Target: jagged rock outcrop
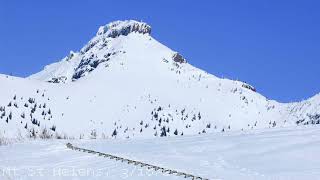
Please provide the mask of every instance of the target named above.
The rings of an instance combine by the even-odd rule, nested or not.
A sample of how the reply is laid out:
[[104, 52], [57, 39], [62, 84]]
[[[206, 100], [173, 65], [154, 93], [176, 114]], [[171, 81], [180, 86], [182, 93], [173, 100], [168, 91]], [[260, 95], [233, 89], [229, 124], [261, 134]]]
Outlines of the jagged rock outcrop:
[[93, 55], [88, 58], [82, 59], [80, 63], [76, 69], [75, 68], [75, 72], [72, 77], [72, 81], [74, 81], [84, 76], [98, 67], [100, 63], [108, 61], [109, 59], [108, 57], [104, 59], [98, 59]]
[[63, 76], [59, 77], [54, 77], [50, 80], [46, 82], [55, 83], [66, 83], [67, 79], [67, 77]]
[[181, 63], [186, 63], [186, 61], [182, 55], [178, 53], [175, 53], [172, 58], [174, 62]]
[[248, 83], [243, 83], [242, 87], [253, 91], [256, 92], [257, 91], [256, 88], [251, 85], [247, 84]]
[[142, 22], [138, 22], [133, 20], [130, 20], [126, 21], [116, 21], [100, 27], [97, 33], [97, 35], [105, 35], [108, 37], [115, 38], [121, 35], [127, 36], [129, 33], [135, 32], [143, 34], [151, 34], [151, 26], [150, 26], [147, 24]]

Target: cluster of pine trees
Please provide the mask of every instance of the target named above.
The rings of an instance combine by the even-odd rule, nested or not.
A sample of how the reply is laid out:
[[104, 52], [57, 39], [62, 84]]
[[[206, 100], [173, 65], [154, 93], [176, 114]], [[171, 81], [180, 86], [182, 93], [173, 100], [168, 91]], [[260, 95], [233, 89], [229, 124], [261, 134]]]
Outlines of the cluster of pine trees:
[[[53, 125], [48, 129], [44, 128], [41, 128], [41, 117], [39, 120], [39, 115], [42, 116], [43, 121], [44, 120], [50, 120], [53, 116], [50, 108], [48, 108], [46, 103], [45, 102], [41, 104], [37, 104], [36, 98], [31, 98], [33, 97], [26, 98], [26, 101], [23, 101], [24, 98], [21, 96], [19, 100], [17, 95], [14, 95], [10, 102], [5, 106], [0, 106], [0, 119], [4, 119], [7, 124], [11, 121], [18, 121], [27, 132], [29, 132], [29, 136], [31, 137], [48, 138], [49, 136], [52, 137], [52, 132], [56, 132], [56, 127], [57, 126]], [[20, 112], [20, 115], [14, 116], [13, 112]], [[45, 94], [43, 93], [38, 96], [44, 98], [45, 98]], [[41, 92], [38, 90], [35, 91], [38, 95]], [[19, 103], [23, 104], [22, 108], [19, 107]], [[16, 108], [18, 110], [13, 110], [12, 108]], [[41, 113], [37, 113], [37, 111], [43, 112]], [[30, 114], [27, 117], [26, 114]], [[48, 101], [50, 100], [48, 97]], [[30, 119], [30, 121], [27, 120]], [[42, 109], [41, 111], [39, 110]]]

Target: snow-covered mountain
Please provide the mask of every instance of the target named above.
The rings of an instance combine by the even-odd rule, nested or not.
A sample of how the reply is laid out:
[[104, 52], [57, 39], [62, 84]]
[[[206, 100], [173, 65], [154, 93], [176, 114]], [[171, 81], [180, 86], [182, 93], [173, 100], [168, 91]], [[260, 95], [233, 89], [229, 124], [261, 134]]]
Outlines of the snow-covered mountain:
[[113, 22], [99, 28], [97, 34], [78, 52], [72, 52], [60, 61], [47, 66], [44, 70], [27, 78], [22, 78], [0, 75], [0, 136], [9, 137], [26, 136], [55, 136], [59, 138], [126, 138], [185, 135], [227, 131], [302, 125], [320, 123], [320, 94], [302, 102], [284, 104], [268, 99], [256, 92], [255, 88], [248, 84], [238, 81], [218, 78], [190, 65], [183, 56], [160, 43], [151, 36], [151, 27], [145, 23], [131, 20]]

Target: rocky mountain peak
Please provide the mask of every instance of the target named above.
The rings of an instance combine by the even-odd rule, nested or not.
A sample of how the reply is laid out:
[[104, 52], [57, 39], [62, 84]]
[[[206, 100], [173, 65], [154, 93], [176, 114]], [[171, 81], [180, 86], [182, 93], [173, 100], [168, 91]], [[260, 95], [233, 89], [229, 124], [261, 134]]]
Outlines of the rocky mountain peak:
[[97, 33], [97, 35], [105, 35], [108, 37], [115, 38], [121, 35], [123, 35], [125, 36], [133, 32], [144, 34], [151, 34], [151, 26], [146, 23], [133, 20], [127, 20], [123, 21], [115, 21], [108, 24], [100, 27]]

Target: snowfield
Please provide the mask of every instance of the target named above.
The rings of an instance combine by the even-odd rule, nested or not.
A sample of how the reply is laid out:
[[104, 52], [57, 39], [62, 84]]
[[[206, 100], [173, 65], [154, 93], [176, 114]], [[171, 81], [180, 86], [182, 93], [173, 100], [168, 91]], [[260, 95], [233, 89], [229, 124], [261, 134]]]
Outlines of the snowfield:
[[[316, 127], [254, 130], [246, 132], [241, 131], [224, 133], [216, 133], [203, 135], [149, 139], [123, 140], [80, 140], [70, 141], [75, 145], [85, 148], [116, 155], [172, 169], [195, 174], [211, 179], [232, 180], [316, 180], [320, 179], [320, 159], [318, 155], [320, 151], [320, 127]], [[82, 152], [73, 151], [66, 148], [64, 140], [31, 141], [0, 147], [0, 179], [30, 179], [34, 180], [51, 179], [129, 179], [137, 180], [146, 179], [184, 179], [184, 178], [171, 175], [167, 175], [113, 160]]]

